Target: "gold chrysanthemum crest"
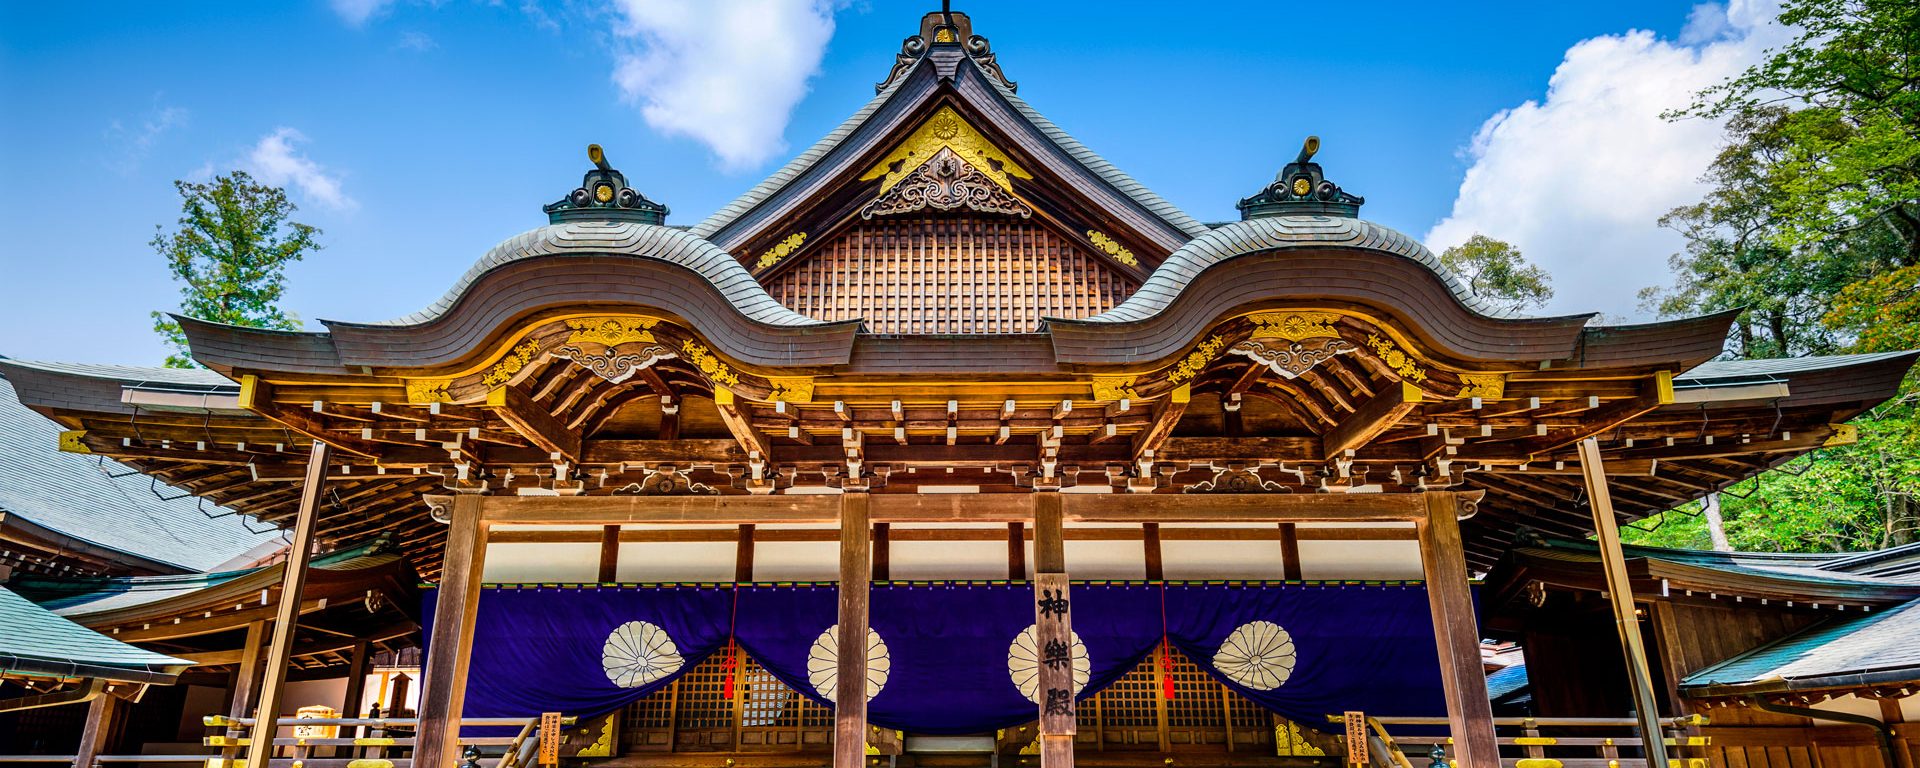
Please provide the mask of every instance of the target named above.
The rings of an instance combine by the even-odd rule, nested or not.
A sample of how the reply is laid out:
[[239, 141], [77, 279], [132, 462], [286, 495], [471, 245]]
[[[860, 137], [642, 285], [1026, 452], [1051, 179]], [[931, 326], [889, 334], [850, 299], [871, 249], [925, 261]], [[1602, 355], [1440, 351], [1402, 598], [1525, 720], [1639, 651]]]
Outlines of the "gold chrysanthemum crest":
[[1220, 335], [1214, 335], [1199, 344], [1171, 370], [1168, 376], [1169, 382], [1178, 383], [1192, 380], [1216, 357], [1225, 346], [1225, 341]]
[[739, 377], [728, 364], [717, 357], [705, 346], [692, 340], [686, 340], [681, 344], [687, 360], [695, 365], [714, 382], [736, 387], [739, 383]]
[[1370, 333], [1367, 338], [1367, 345], [1387, 366], [1395, 371], [1404, 381], [1423, 382], [1427, 379], [1426, 371], [1414, 362], [1412, 357], [1398, 348], [1392, 341], [1376, 333]]
[[526, 366], [540, 350], [540, 343], [530, 339], [516, 346], [482, 378], [482, 383], [489, 388], [500, 386], [508, 382]]
[[1089, 229], [1086, 233], [1089, 240], [1096, 249], [1117, 261], [1130, 266], [1139, 266], [1138, 261], [1134, 254], [1120, 243], [1104, 233]]
[[801, 232], [790, 235], [761, 254], [756, 263], [756, 268], [763, 269], [773, 266], [786, 258], [799, 249], [807, 238], [807, 233]]
[[1340, 319], [1340, 314], [1328, 312], [1274, 312], [1253, 314], [1249, 319], [1256, 326], [1252, 338], [1276, 338], [1292, 341], [1300, 341], [1311, 338], [1323, 338], [1338, 337], [1338, 331], [1332, 325]]
[[639, 317], [588, 317], [567, 320], [566, 325], [572, 330], [567, 339], [567, 344], [595, 343], [611, 347], [630, 342], [654, 342], [655, 338], [651, 330], [659, 321], [653, 318]]

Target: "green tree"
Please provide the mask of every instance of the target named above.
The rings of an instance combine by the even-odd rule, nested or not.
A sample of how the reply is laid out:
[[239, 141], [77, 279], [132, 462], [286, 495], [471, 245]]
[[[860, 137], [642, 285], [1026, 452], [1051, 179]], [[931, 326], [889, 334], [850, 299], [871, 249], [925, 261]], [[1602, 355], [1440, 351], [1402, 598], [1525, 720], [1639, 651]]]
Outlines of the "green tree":
[[1833, 352], [1845, 343], [1845, 335], [1823, 322], [1837, 294], [1853, 282], [1883, 269], [1888, 258], [1885, 236], [1876, 239], [1867, 232], [1852, 232], [1812, 244], [1784, 245], [1779, 232], [1791, 194], [1777, 177], [1791, 151], [1790, 110], [1775, 106], [1761, 106], [1728, 119], [1727, 142], [1701, 179], [1712, 186], [1701, 202], [1675, 208], [1658, 221], [1684, 237], [1684, 250], [1670, 257], [1675, 283], [1669, 287], [1641, 290], [1642, 308], [1663, 317], [1688, 316], [1732, 309], [1742, 310], [1729, 339], [1729, 352], [1742, 358], [1776, 357]]
[[1774, 176], [1783, 184], [1779, 210], [1783, 215], [1774, 239], [1787, 248], [1822, 242], [1837, 234], [1873, 227], [1887, 228], [1899, 239], [1901, 266], [1920, 265], [1920, 4], [1910, 0], [1787, 0], [1777, 21], [1800, 31], [1794, 42], [1770, 51], [1767, 59], [1727, 82], [1700, 92], [1692, 105], [1669, 116], [1739, 117], [1780, 105], [1794, 106], [1780, 127], [1784, 153], [1775, 164]]
[[1515, 246], [1475, 233], [1464, 244], [1446, 249], [1439, 256], [1442, 265], [1464, 281], [1472, 295], [1510, 311], [1542, 307], [1554, 294], [1549, 274], [1537, 265], [1530, 264]]
[[[182, 198], [182, 213], [177, 230], [169, 234], [159, 226], [150, 244], [167, 261], [173, 276], [182, 283], [179, 311], [191, 317], [228, 324], [284, 330], [298, 329], [299, 323], [280, 309], [287, 265], [322, 247], [317, 243], [318, 229], [289, 219], [298, 210], [281, 188], [258, 184], [244, 171], [235, 171], [203, 183], [176, 181], [175, 186]], [[155, 329], [177, 350], [165, 361], [169, 367], [194, 367], [182, 328], [166, 312], [154, 312]]]

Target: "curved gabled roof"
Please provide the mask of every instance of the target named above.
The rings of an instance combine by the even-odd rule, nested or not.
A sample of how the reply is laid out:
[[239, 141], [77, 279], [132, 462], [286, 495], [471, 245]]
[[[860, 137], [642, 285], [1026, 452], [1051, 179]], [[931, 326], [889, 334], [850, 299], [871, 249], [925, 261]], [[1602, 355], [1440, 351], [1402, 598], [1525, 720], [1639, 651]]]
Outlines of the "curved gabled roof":
[[1510, 318], [1516, 315], [1474, 296], [1460, 280], [1443, 267], [1437, 255], [1406, 234], [1365, 220], [1317, 215], [1313, 216], [1277, 216], [1230, 223], [1207, 231], [1171, 254], [1133, 296], [1109, 311], [1080, 320], [1089, 323], [1116, 323], [1147, 319], [1165, 310], [1202, 271], [1227, 259], [1256, 251], [1307, 248], [1343, 247], [1367, 249], [1405, 257], [1431, 270], [1461, 305], [1486, 318]]
[[687, 268], [705, 277], [746, 317], [756, 322], [780, 326], [826, 325], [821, 321], [798, 314], [773, 299], [733, 256], [693, 232], [662, 226], [625, 222], [570, 222], [539, 227], [510, 238], [486, 252], [442, 298], [424, 310], [397, 319], [373, 323], [322, 322], [328, 325], [399, 326], [421, 325], [434, 322], [450, 311], [482, 276], [503, 265], [536, 257], [575, 254], [597, 254], [652, 258]]

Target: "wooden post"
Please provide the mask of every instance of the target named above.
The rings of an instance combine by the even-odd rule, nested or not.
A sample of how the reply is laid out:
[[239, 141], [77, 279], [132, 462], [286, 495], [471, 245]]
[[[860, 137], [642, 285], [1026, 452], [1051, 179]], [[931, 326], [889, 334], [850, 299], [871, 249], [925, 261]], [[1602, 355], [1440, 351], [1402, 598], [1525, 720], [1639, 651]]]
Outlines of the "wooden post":
[[241, 655], [241, 660], [235, 673], [228, 714], [236, 719], [251, 716], [259, 688], [261, 653], [264, 647], [266, 620], [256, 620], [248, 623]]
[[1023, 580], [1027, 579], [1026, 550], [1026, 537], [1025, 526], [1023, 522], [1016, 521], [1008, 523], [1008, 534], [1009, 580]]
[[1478, 628], [1458, 524], [1459, 502], [1457, 494], [1446, 492], [1426, 492], [1426, 514], [1416, 525], [1434, 629], [1452, 739], [1451, 758], [1461, 768], [1500, 768], [1500, 761], [1485, 674], [1480, 655]]
[[890, 535], [890, 524], [882, 522], [872, 524], [872, 581], [890, 581], [891, 548]]
[[283, 697], [287, 669], [292, 660], [292, 652], [314, 538], [318, 507], [324, 487], [331, 447], [323, 441], [316, 440], [312, 442], [296, 518], [294, 532], [285, 561], [271, 644], [268, 650], [258, 708], [246, 760], [246, 768], [267, 768], [273, 754], [273, 740], [278, 731], [277, 720]]
[[848, 491], [841, 496], [840, 517], [839, 582], [836, 695], [834, 699], [835, 727], [833, 742], [833, 768], [863, 768], [866, 757], [866, 703], [869, 591], [871, 567], [871, 526], [869, 510], [870, 497], [865, 491]]
[[480, 595], [488, 529], [481, 519], [485, 497], [464, 493], [452, 497], [450, 523], [446, 541], [429, 653], [426, 659], [413, 766], [417, 768], [452, 768], [459, 757], [458, 741], [473, 634]]
[[1622, 648], [1648, 765], [1652, 768], [1666, 768], [1668, 761], [1647, 659], [1636, 613], [1636, 605], [1625, 568], [1624, 557], [1602, 458], [1596, 438], [1586, 438], [1579, 442], [1578, 449], [1608, 594]]
[[[360, 639], [355, 642], [352, 649], [344, 694], [339, 710], [342, 717], [354, 718], [363, 717], [363, 700], [365, 696], [365, 682], [370, 672], [372, 656], [371, 644], [368, 640]], [[359, 726], [352, 726], [342, 729], [340, 736], [347, 738], [357, 738], [362, 730]]]
[[1152, 522], [1142, 524], [1143, 553], [1145, 566], [1144, 571], [1145, 578], [1150, 581], [1164, 580], [1164, 565], [1159, 524]]
[[749, 583], [753, 582], [754, 542], [755, 526], [751, 524], [743, 524], [738, 526], [735, 575], [734, 579], [736, 583]]
[[119, 698], [103, 689], [91, 700], [75, 758], [74, 768], [94, 768], [98, 756], [106, 750], [119, 708]]
[[[1058, 490], [1036, 490], [1032, 495], [1034, 534], [1034, 590], [1036, 609], [1036, 652], [1040, 658], [1036, 691], [1039, 713], [1040, 768], [1072, 768], [1074, 761], [1073, 749], [1077, 725], [1075, 709], [1076, 689], [1071, 655], [1072, 639], [1069, 585], [1064, 553], [1063, 518], [1063, 501]], [[1050, 647], [1066, 654], [1063, 661], [1049, 664]]]
[[617, 581], [617, 570], [619, 553], [621, 525], [607, 525], [602, 528], [601, 546], [599, 559], [598, 578], [599, 583], [612, 583]]

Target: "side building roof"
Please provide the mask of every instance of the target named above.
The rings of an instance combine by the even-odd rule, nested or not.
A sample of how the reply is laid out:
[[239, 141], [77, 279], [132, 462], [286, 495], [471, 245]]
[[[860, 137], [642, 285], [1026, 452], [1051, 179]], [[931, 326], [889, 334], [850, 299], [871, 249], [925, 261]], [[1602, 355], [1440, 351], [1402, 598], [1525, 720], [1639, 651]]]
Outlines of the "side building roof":
[[1920, 600], [1913, 600], [1888, 611], [1825, 622], [1732, 657], [1688, 676], [1681, 684], [1681, 692], [1691, 697], [1712, 697], [1842, 687], [1851, 688], [1916, 681], [1920, 675]]
[[[134, 571], [202, 571], [214, 568], [270, 540], [274, 533], [249, 531], [232, 512], [194, 499], [112, 460], [59, 451], [60, 426], [22, 405], [11, 382], [0, 374], [0, 525], [30, 526], [45, 535], [63, 537], [119, 554]], [[59, 368], [78, 374], [156, 385], [196, 387], [228, 382], [213, 372], [119, 366], [55, 364]], [[16, 364], [46, 367], [41, 364], [8, 361]]]
[[53, 613], [0, 586], [0, 675], [63, 678], [91, 678], [125, 682], [171, 684], [192, 662], [141, 649], [100, 634]]

